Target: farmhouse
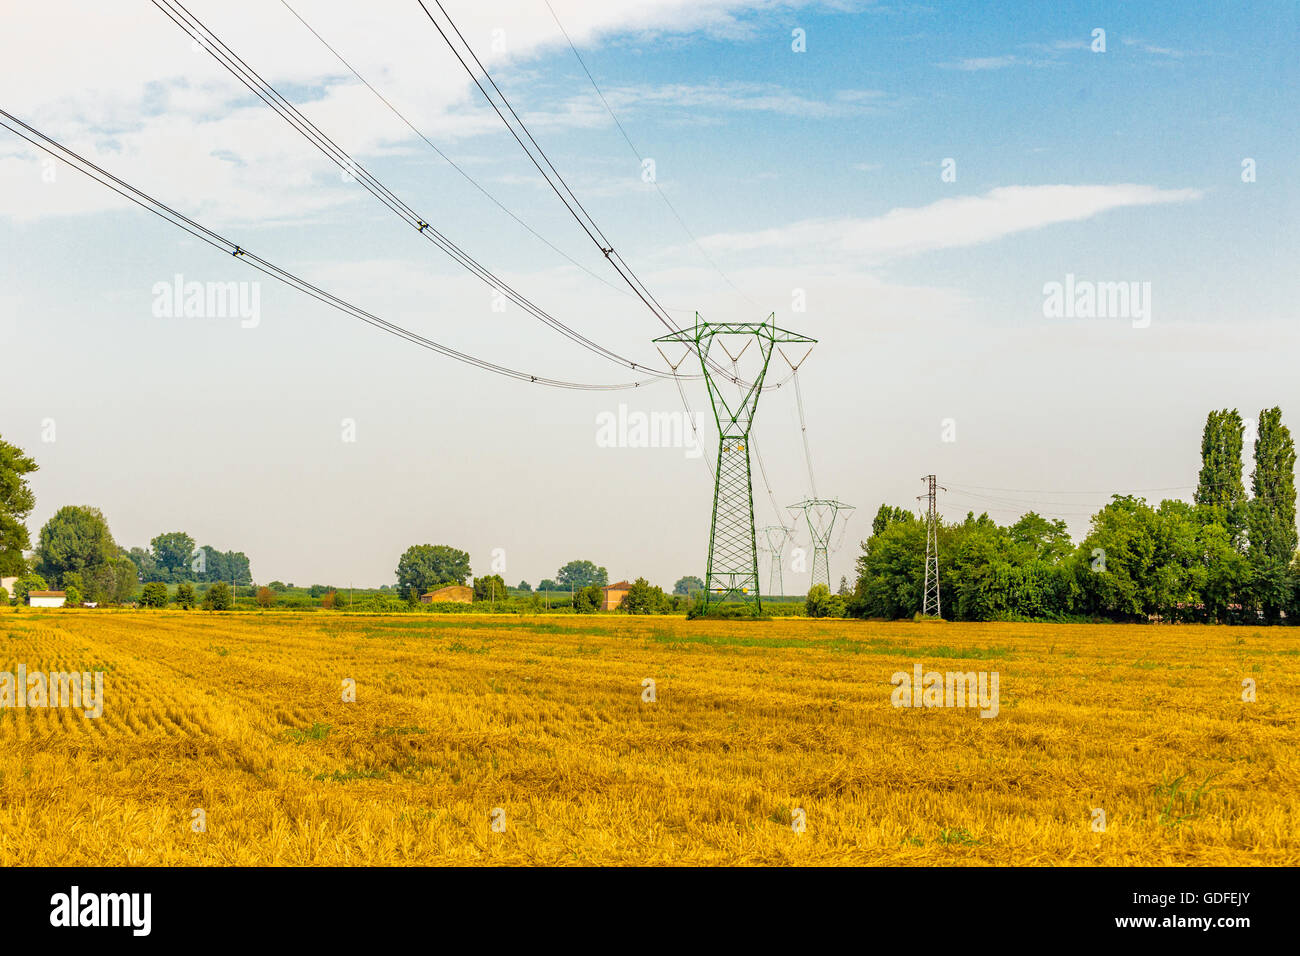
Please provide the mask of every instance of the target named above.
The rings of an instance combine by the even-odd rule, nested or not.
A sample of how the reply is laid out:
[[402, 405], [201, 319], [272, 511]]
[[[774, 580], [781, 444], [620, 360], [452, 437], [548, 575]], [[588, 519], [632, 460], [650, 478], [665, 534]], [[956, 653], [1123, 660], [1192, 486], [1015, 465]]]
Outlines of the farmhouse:
[[47, 607], [56, 608], [64, 606], [66, 599], [65, 591], [39, 591], [33, 590], [28, 593], [29, 605], [33, 607]]
[[626, 580], [603, 587], [604, 597], [602, 609], [607, 611], [616, 609], [619, 605], [622, 599], [628, 592], [631, 586]]
[[420, 599], [422, 603], [452, 602], [457, 603], [473, 603], [473, 589], [469, 586], [458, 584], [452, 584], [422, 595]]

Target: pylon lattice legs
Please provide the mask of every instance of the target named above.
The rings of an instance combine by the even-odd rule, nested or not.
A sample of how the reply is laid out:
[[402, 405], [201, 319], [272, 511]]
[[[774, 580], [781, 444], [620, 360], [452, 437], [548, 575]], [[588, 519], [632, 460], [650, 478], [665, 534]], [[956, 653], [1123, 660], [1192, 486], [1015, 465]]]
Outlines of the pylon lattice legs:
[[752, 595], [758, 601], [759, 581], [749, 453], [745, 437], [724, 436], [720, 443], [715, 482], [715, 497], [706, 582], [706, 603], [719, 603], [736, 596], [744, 599]]
[[814, 544], [811, 584], [814, 586], [819, 583], [825, 584], [829, 589], [830, 585], [830, 577], [828, 555], [828, 547], [824, 544]]

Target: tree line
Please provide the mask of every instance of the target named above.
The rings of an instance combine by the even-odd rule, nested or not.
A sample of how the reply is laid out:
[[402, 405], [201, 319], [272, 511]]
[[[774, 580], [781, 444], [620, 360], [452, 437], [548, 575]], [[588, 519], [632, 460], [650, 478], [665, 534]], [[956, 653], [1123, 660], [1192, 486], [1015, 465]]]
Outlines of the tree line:
[[[1262, 410], [1254, 429], [1253, 467], [1248, 496], [1243, 478], [1244, 421], [1236, 410], [1210, 411], [1204, 427], [1197, 490], [1191, 502], [1168, 498], [1153, 506], [1140, 496], [1116, 495], [1091, 519], [1089, 531], [1080, 543], [1072, 543], [1064, 522], [1030, 512], [1006, 527], [971, 511], [961, 522], [939, 522], [938, 545], [941, 607], [945, 619], [974, 621], [1012, 619], [1283, 623], [1300, 622], [1300, 558], [1297, 554], [1295, 444], [1278, 408]], [[881, 505], [857, 563], [858, 581], [844, 608], [852, 616], [888, 618], [913, 617], [921, 608], [925, 576], [926, 524], [907, 509]]]
[[[220, 551], [210, 546], [197, 547], [193, 538], [181, 531], [157, 535], [147, 548], [124, 548], [117, 543], [100, 508], [72, 505], [61, 507], [39, 531], [34, 547], [26, 523], [36, 501], [27, 477], [40, 469], [34, 459], [15, 446], [0, 438], [0, 576], [18, 578], [13, 595], [0, 594], [0, 603], [13, 598], [22, 604], [32, 590], [60, 589], [66, 592], [68, 603], [124, 604], [132, 600], [141, 584], [229, 582], [236, 585], [252, 583], [250, 561], [243, 552]], [[194, 590], [178, 590], [178, 602], [184, 606], [194, 604]], [[157, 588], [150, 592], [150, 600], [156, 600]]]

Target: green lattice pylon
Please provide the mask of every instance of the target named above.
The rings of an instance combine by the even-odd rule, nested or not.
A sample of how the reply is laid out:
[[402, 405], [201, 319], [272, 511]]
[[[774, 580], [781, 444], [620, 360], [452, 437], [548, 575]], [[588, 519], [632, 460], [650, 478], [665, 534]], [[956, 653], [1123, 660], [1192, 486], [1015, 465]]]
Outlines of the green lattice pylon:
[[[702, 322], [697, 312], [694, 325], [653, 340], [657, 343], [679, 343], [694, 349], [699, 358], [719, 431], [719, 441], [711, 531], [705, 583], [704, 604], [721, 603], [737, 597], [745, 601], [752, 597], [757, 610], [761, 610], [761, 601], [749, 450], [749, 436], [767, 368], [775, 345], [786, 343], [816, 343], [814, 339], [776, 327], [774, 313], [764, 323]], [[728, 371], [716, 358], [710, 359], [710, 351], [718, 337], [746, 337], [758, 343], [761, 366], [756, 375], [742, 379], [737, 371]], [[739, 387], [739, 395], [728, 401], [723, 392], [723, 385]]]
[[833, 499], [810, 498], [787, 507], [793, 511], [803, 511], [806, 520], [813, 546], [813, 561], [811, 586], [822, 583], [831, 588], [828, 556], [830, 548], [829, 542], [839, 511], [852, 510], [856, 507]]

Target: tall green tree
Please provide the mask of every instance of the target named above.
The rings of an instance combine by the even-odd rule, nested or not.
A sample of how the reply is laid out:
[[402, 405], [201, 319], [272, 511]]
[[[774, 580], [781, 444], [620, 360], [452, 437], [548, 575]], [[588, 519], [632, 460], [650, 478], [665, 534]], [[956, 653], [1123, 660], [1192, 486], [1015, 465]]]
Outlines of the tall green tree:
[[504, 601], [508, 596], [508, 591], [501, 575], [496, 574], [473, 578], [473, 601], [494, 603]]
[[1079, 583], [1082, 594], [1082, 608], [1085, 612], [1123, 620], [1142, 619], [1151, 613], [1156, 603], [1154, 593], [1157, 544], [1157, 515], [1144, 499], [1131, 496], [1114, 495], [1111, 502], [1093, 516], [1091, 530], [1081, 543], [1077, 553], [1080, 564]]
[[141, 580], [145, 582], [153, 582], [159, 580], [158, 574], [157, 563], [151, 550], [138, 547], [131, 547], [128, 552], [128, 558], [135, 564]]
[[1262, 410], [1259, 416], [1252, 477], [1253, 498], [1249, 508], [1249, 554], [1256, 602], [1269, 620], [1278, 620], [1281, 611], [1290, 603], [1291, 584], [1288, 571], [1297, 549], [1295, 466], [1296, 460], [1295, 444], [1288, 428], [1282, 424], [1280, 408]]
[[1202, 465], [1194, 501], [1208, 510], [1211, 519], [1229, 529], [1235, 539], [1241, 539], [1246, 529], [1246, 494], [1242, 478], [1242, 458], [1244, 423], [1237, 409], [1208, 412], [1202, 440]]
[[50, 582], [62, 581], [62, 575], [69, 571], [90, 572], [115, 559], [119, 552], [109, 529], [108, 523], [99, 509], [87, 506], [66, 506], [59, 509], [41, 530], [35, 554], [37, 569]]
[[195, 557], [196, 547], [194, 539], [186, 533], [177, 531], [158, 535], [151, 540], [152, 555], [158, 568], [166, 573], [170, 580], [188, 580], [193, 578], [192, 563]]
[[915, 515], [908, 509], [882, 504], [872, 521], [872, 534], [877, 535], [882, 533], [889, 524], [897, 522], [913, 521], [917, 520]]
[[687, 575], [678, 579], [673, 588], [673, 593], [677, 595], [689, 595], [694, 592], [702, 591], [704, 588], [704, 583], [702, 579], [697, 576]]
[[23, 553], [31, 546], [26, 521], [36, 502], [25, 476], [38, 470], [37, 464], [19, 448], [0, 439], [0, 576], [21, 576], [27, 569]]
[[425, 592], [450, 584], [464, 584], [471, 573], [470, 557], [467, 552], [450, 546], [424, 544], [409, 547], [400, 558], [396, 571], [399, 591], [404, 593], [413, 587]]
[[575, 560], [569, 562], [558, 570], [556, 579], [563, 588], [576, 590], [592, 586], [604, 586], [608, 584], [608, 574], [606, 569], [586, 560]]

